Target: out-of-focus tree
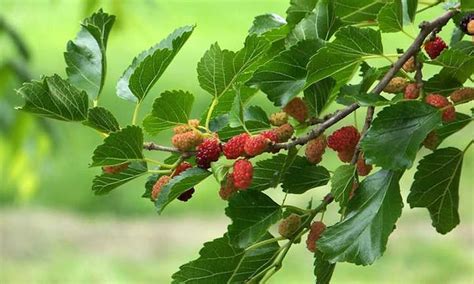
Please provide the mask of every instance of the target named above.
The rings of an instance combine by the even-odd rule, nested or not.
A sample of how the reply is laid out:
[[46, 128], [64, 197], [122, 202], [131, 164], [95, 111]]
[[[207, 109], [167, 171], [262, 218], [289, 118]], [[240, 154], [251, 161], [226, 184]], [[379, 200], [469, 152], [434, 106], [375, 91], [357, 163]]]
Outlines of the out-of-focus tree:
[[13, 109], [18, 102], [18, 97], [13, 90], [32, 78], [28, 67], [31, 57], [28, 47], [18, 32], [2, 18], [0, 18], [0, 40], [2, 47], [2, 55], [0, 59], [0, 181], [0, 202], [22, 202], [31, 198], [38, 188], [41, 173], [47, 167], [46, 158], [50, 153], [54, 142], [55, 132], [49, 123], [44, 119], [26, 115]]

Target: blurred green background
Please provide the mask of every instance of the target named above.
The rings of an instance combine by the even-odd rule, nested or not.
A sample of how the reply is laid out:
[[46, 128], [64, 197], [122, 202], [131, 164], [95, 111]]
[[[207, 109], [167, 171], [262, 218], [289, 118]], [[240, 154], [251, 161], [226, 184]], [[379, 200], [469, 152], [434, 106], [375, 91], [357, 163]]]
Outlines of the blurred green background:
[[[6, 72], [0, 72], [0, 207], [0, 283], [169, 283], [171, 274], [182, 264], [196, 257], [202, 242], [223, 235], [229, 222], [222, 212], [226, 204], [218, 198], [216, 182], [210, 178], [198, 187], [195, 196], [187, 203], [178, 202], [170, 206], [163, 216], [157, 216], [151, 202], [142, 198], [144, 179], [134, 181], [105, 196], [94, 196], [90, 189], [92, 178], [99, 170], [88, 168], [92, 151], [102, 138], [89, 129], [78, 125], [53, 121], [48, 124], [15, 112], [11, 107], [22, 103], [14, 91], [20, 82]], [[200, 89], [196, 77], [196, 64], [208, 47], [217, 40], [222, 48], [239, 49], [255, 15], [271, 12], [283, 15], [288, 5], [287, 0], [119, 0], [99, 1], [59, 0], [0, 0], [0, 16], [22, 36], [31, 52], [30, 61], [20, 60], [19, 64], [28, 69], [33, 78], [56, 73], [65, 76], [63, 54], [67, 41], [74, 38], [82, 18], [99, 7], [118, 16], [108, 43], [108, 75], [101, 104], [112, 109], [123, 126], [130, 122], [133, 106], [115, 96], [115, 83], [136, 54], [159, 41], [178, 26], [197, 24], [196, 30], [152, 91], [142, 108], [141, 118], [150, 110], [154, 95], [168, 89], [183, 89], [192, 92], [197, 99], [193, 112], [197, 118], [210, 100], [210, 96]], [[347, 264], [337, 264], [333, 283], [474, 283], [474, 232], [473, 228], [474, 153], [472, 149], [466, 155], [461, 179], [460, 198], [461, 225], [446, 236], [438, 235], [431, 226], [428, 211], [421, 209], [410, 210], [407, 204], [383, 258], [370, 267], [359, 267]], [[312, 255], [300, 244], [290, 251], [282, 270], [272, 279], [272, 283], [312, 283]], [[0, 36], [0, 65], [20, 57], [3, 32]], [[443, 144], [463, 148], [472, 137], [474, 128], [471, 124], [462, 132], [447, 139]], [[384, 38], [386, 53], [394, 53], [397, 47], [406, 47], [411, 39], [402, 35], [389, 35]], [[287, 202], [303, 206], [310, 197], [318, 201], [329, 189], [324, 186], [300, 196], [291, 196]], [[414, 173], [413, 169], [406, 173], [401, 186], [405, 198]], [[260, 93], [251, 101], [270, 111], [275, 110]], [[335, 154], [329, 152], [324, 157], [326, 166], [333, 170], [337, 167]], [[440, 7], [419, 16], [418, 20], [431, 18], [441, 12]], [[147, 138], [168, 145], [170, 132], [160, 136]], [[328, 223], [336, 220], [334, 206], [326, 218]], [[280, 201], [283, 196], [274, 189], [271, 196]], [[440, 33], [448, 40], [452, 26]], [[425, 72], [428, 77], [436, 71], [433, 67]], [[469, 114], [469, 105], [458, 109]], [[410, 27], [407, 31], [415, 35], [417, 29]], [[343, 123], [354, 123], [352, 116]], [[359, 111], [359, 124], [364, 115]], [[422, 150], [419, 157], [430, 152]]]

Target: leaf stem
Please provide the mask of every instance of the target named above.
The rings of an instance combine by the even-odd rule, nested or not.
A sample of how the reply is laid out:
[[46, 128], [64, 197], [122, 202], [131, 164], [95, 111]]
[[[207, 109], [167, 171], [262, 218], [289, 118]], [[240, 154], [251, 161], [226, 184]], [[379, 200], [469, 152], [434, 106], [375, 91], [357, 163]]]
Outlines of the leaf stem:
[[167, 174], [171, 173], [171, 170], [148, 170], [148, 173], [163, 174]]
[[162, 168], [171, 169], [175, 167], [175, 165], [171, 165], [163, 163], [159, 161], [148, 158], [145, 158], [144, 161], [155, 164], [159, 165]]
[[307, 210], [302, 208], [291, 205], [281, 205], [282, 208], [292, 209], [291, 210], [297, 211], [304, 214], [311, 211], [312, 210]]
[[423, 4], [427, 5], [427, 6], [423, 8], [416, 11], [417, 14], [422, 12], [433, 7], [438, 5], [444, 1], [442, 0], [437, 0], [437, 1], [433, 3], [429, 2], [420, 1], [419, 4]]
[[208, 131], [209, 128], [209, 125], [211, 118], [213, 112], [218, 103], [218, 98], [216, 97], [214, 97], [212, 102], [210, 106], [207, 114], [205, 123], [205, 127]]
[[277, 237], [265, 240], [254, 244], [245, 249], [246, 252], [252, 250], [266, 245], [269, 244], [283, 240], [285, 240], [285, 237], [280, 236], [278, 237]]
[[141, 104], [139, 103], [141, 102], [137, 102], [137, 103], [134, 110], [132, 118], [132, 125], [136, 125], [136, 122], [140, 107]]
[[472, 139], [467, 145], [464, 149], [463, 152], [463, 154], [466, 153], [466, 152], [474, 142], [474, 139]]

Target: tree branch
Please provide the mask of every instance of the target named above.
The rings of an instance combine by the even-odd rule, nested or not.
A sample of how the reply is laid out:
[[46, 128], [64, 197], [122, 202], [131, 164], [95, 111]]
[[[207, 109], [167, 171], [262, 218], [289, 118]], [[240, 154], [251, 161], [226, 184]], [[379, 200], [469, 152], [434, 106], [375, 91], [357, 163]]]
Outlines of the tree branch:
[[145, 142], [143, 145], [143, 149], [151, 151], [160, 151], [174, 153], [179, 153], [183, 155], [184, 157], [188, 157], [194, 155], [196, 151], [192, 151], [182, 152], [176, 148], [175, 147], [171, 147], [159, 145], [154, 143], [155, 142]]
[[[456, 8], [456, 10], [450, 10], [441, 16], [430, 22], [422, 22], [420, 25], [420, 32], [408, 49], [399, 58], [379, 82], [370, 92], [376, 95], [380, 94], [390, 81], [402, 67], [405, 62], [407, 61], [418, 52], [423, 44], [426, 37], [432, 32], [440, 29], [455, 15], [459, 12]], [[322, 134], [325, 130], [344, 118], [355, 110], [360, 107], [357, 103], [354, 103], [341, 110], [337, 111], [334, 115], [318, 125], [318, 127], [313, 129], [306, 135], [285, 143], [277, 143], [272, 146], [271, 150], [289, 149], [297, 145], [303, 145]], [[364, 129], [369, 128], [372, 120], [373, 112], [373, 107], [369, 107], [367, 112], [369, 120], [367, 118]]]

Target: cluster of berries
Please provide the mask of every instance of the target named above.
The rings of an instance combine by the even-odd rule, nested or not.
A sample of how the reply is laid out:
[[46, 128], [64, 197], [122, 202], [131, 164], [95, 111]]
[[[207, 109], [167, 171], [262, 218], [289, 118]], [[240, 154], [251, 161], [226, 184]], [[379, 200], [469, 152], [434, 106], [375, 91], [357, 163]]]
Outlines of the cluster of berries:
[[474, 13], [469, 13], [462, 18], [459, 24], [460, 29], [466, 34], [469, 35], [474, 36]]
[[[468, 102], [474, 100], [474, 88], [470, 87], [465, 87], [454, 91], [446, 97], [438, 94], [430, 94], [426, 96], [426, 102], [431, 105], [437, 108], [443, 109], [442, 117], [444, 122], [448, 122], [453, 121], [456, 117], [456, 113], [453, 104], [460, 104]], [[423, 143], [426, 148], [431, 150], [435, 150], [440, 142], [438, 135], [435, 130], [428, 134]]]

